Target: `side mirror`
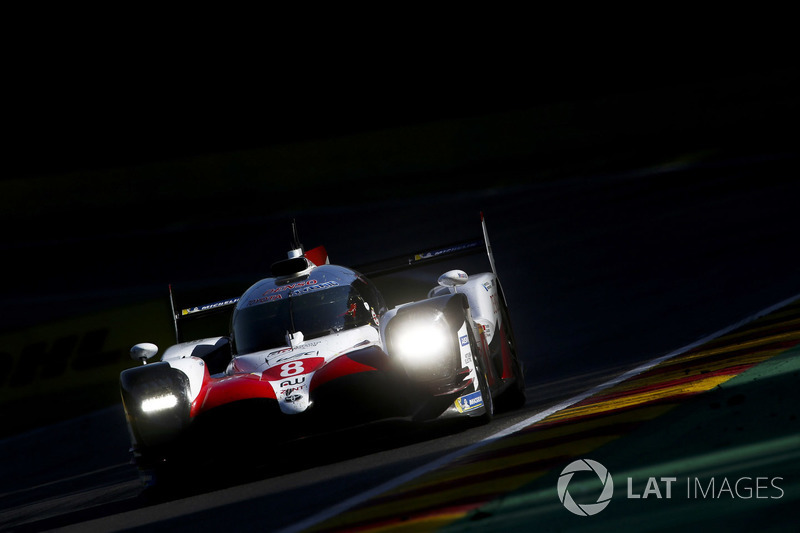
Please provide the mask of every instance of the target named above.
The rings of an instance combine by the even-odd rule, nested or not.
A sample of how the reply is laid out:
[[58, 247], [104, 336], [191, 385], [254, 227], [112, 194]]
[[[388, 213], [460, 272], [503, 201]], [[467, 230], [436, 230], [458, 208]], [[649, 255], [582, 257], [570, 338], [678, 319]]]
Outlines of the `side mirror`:
[[304, 337], [303, 332], [299, 331], [292, 333], [287, 331], [285, 338], [288, 345], [293, 349], [295, 348], [304, 342]]
[[158, 352], [158, 348], [155, 344], [149, 343], [139, 343], [132, 347], [130, 351], [130, 355], [131, 359], [142, 362], [142, 364], [146, 364], [147, 359], [151, 358]]
[[451, 270], [441, 275], [438, 279], [438, 285], [445, 287], [455, 287], [460, 286], [465, 284], [469, 279], [468, 275], [464, 271], [460, 270]]

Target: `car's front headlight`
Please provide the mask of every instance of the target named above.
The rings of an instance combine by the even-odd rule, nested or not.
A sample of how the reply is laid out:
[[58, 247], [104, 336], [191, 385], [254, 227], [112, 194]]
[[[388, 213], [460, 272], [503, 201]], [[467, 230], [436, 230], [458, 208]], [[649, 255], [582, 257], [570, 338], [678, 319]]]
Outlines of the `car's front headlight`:
[[427, 362], [432, 358], [439, 357], [448, 352], [449, 344], [449, 331], [440, 324], [426, 324], [410, 325], [397, 332], [394, 342], [394, 347], [399, 357], [409, 364], [418, 364]]
[[141, 408], [142, 412], [150, 414], [151, 413], [157, 412], [173, 408], [178, 404], [178, 397], [173, 394], [169, 393], [163, 395], [157, 396], [143, 400], [141, 404]]
[[458, 351], [454, 337], [450, 327], [440, 314], [432, 315], [425, 314], [421, 316], [397, 318], [393, 325], [390, 321], [391, 330], [389, 335], [390, 353], [401, 361], [408, 374], [415, 379], [425, 381], [448, 377], [452, 376], [456, 366]]

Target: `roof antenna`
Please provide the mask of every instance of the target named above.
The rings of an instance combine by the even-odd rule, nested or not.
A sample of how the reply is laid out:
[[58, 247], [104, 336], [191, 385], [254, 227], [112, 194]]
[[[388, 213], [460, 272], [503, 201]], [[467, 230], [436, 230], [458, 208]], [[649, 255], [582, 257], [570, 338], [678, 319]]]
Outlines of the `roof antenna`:
[[291, 245], [292, 249], [289, 253], [289, 258], [299, 257], [303, 255], [304, 253], [303, 247], [299, 240], [296, 222], [295, 218], [292, 221], [292, 227], [293, 241]]
[[302, 248], [302, 245], [299, 240], [297, 228], [296, 221], [294, 218], [292, 221], [292, 225], [293, 237], [294, 240], [293, 244], [294, 248]]

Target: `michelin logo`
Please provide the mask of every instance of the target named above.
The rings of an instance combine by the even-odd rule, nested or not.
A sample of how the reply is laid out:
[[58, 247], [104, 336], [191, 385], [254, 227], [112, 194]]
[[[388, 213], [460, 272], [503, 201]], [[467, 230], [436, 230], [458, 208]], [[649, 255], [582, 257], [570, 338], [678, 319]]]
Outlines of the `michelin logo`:
[[183, 309], [180, 314], [183, 316], [190, 314], [201, 312], [220, 307], [232, 305], [238, 302], [240, 298], [234, 298], [227, 300], [221, 301], [199, 307], [196, 307], [188, 309]]
[[476, 391], [476, 392], [460, 397], [455, 402], [456, 407], [460, 413], [467, 412], [479, 408], [483, 406], [483, 399], [480, 391]]

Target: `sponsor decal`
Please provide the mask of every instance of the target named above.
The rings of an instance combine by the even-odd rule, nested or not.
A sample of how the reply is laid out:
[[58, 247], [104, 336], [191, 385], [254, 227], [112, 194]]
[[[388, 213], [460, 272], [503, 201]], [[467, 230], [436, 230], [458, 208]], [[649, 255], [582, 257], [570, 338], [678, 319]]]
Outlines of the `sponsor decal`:
[[314, 342], [309, 342], [301, 344], [301, 345], [297, 347], [300, 349], [305, 349], [305, 348], [318, 346], [323, 341], [312, 341]]
[[310, 357], [318, 355], [319, 351], [307, 351], [309, 352], [296, 353], [289, 356], [278, 359], [275, 362], [276, 364], [284, 361], [288, 361], [304, 357]]
[[318, 280], [309, 280], [293, 283], [291, 283], [270, 289], [264, 292], [262, 296], [266, 297], [289, 291], [289, 295], [293, 296], [315, 291], [322, 290], [334, 287], [339, 286], [339, 283], [335, 281], [330, 281], [319, 283]]
[[286, 348], [284, 348], [276, 351], [270, 352], [267, 356], [267, 358], [277, 355], [289, 352], [291, 352], [293, 349], [290, 347]]
[[305, 359], [288, 362], [268, 370], [263, 374], [262, 379], [270, 377], [279, 377], [278, 381], [274, 379], [269, 382], [274, 390], [283, 412], [292, 413], [299, 412], [305, 409], [308, 404], [309, 389], [314, 366], [318, 362], [313, 359]]
[[[316, 280], [301, 281], [303, 282], [292, 283], [269, 289], [263, 293], [262, 297], [248, 300], [248, 305], [253, 305], [275, 301], [283, 299], [283, 293], [288, 292], [289, 296], [294, 296], [339, 286], [339, 282], [331, 281], [320, 283]], [[235, 303], [234, 299], [225, 304]], [[211, 307], [205, 306], [206, 307], [198, 310], [204, 310]], [[187, 314], [187, 309], [183, 314]]]
[[474, 241], [476, 242], [467, 243], [437, 250], [434, 251], [415, 254], [414, 259], [416, 261], [433, 258], [443, 255], [470, 249], [481, 245], [481, 241]]
[[187, 309], [183, 309], [181, 312], [182, 316], [217, 308], [232, 305], [238, 302], [240, 298], [236, 298], [230, 299], [217, 302], [198, 307], [195, 307]]
[[482, 284], [486, 291], [489, 292], [492, 287], [492, 283], [489, 281], [486, 282]]
[[270, 295], [255, 299], [249, 300], [247, 305], [252, 305], [256, 304], [269, 302], [283, 299], [280, 294], [273, 294], [275, 295]]
[[480, 390], [475, 392], [458, 398], [455, 402], [456, 407], [460, 413], [467, 412], [482, 407], [483, 403], [482, 396]]
[[300, 376], [300, 377], [290, 380], [284, 381], [279, 384], [279, 387], [283, 388], [288, 387], [297, 386], [295, 385], [300, 385], [306, 381], [306, 377], [304, 376]]
[[307, 280], [304, 281], [282, 285], [278, 287], [275, 287], [264, 292], [263, 295], [264, 296], [271, 294], [279, 293], [311, 285], [315, 285], [319, 282], [316, 280]]
[[465, 346], [469, 344], [469, 340], [467, 335], [463, 335], [465, 336], [461, 336], [460, 339], [461, 346]]
[[281, 379], [272, 379], [270, 383], [276, 393], [276, 398], [280, 403], [282, 412], [295, 413], [304, 410], [308, 404], [309, 389], [314, 366], [308, 363], [316, 363], [314, 359], [292, 361], [275, 367], [264, 372], [262, 379], [272, 377]]
[[291, 295], [294, 296], [307, 293], [339, 286], [339, 283], [335, 281], [329, 281], [323, 283], [307, 286], [300, 289], [296, 289], [291, 292]]

